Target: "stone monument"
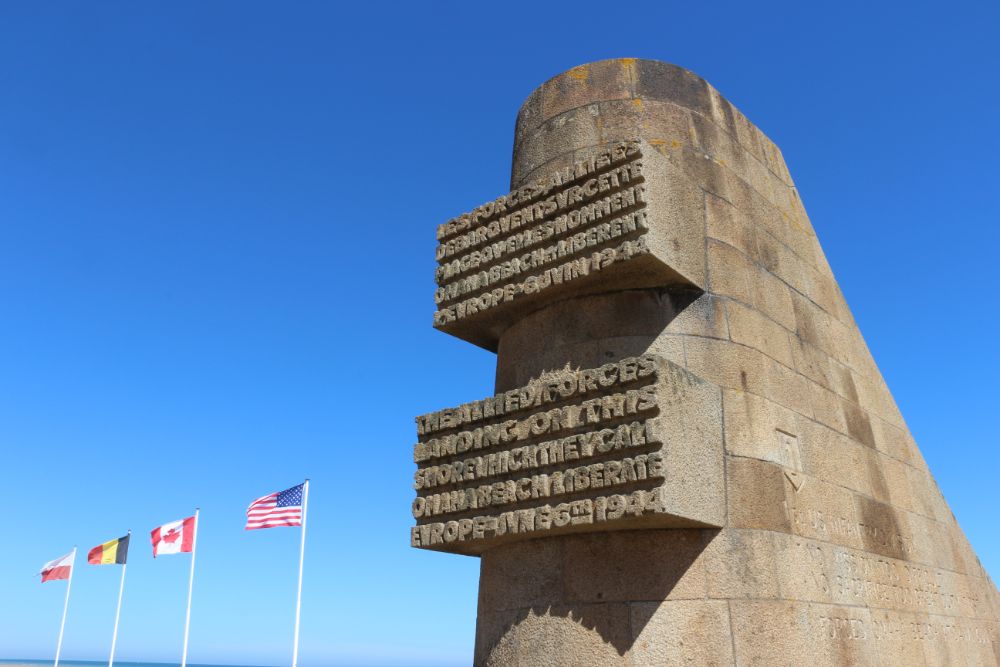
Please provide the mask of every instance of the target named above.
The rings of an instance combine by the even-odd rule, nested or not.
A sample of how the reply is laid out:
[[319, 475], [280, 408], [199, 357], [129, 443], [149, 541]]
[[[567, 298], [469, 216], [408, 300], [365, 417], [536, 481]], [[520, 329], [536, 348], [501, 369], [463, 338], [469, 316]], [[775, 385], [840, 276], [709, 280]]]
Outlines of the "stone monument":
[[1000, 659], [1000, 598], [944, 501], [844, 301], [778, 148], [712, 87], [688, 70], [656, 61], [618, 59], [579, 66], [546, 82], [529, 96], [517, 116], [510, 192], [438, 226], [434, 327], [497, 353], [495, 395], [417, 417], [412, 546], [481, 557], [475, 661], [479, 665], [996, 665]]

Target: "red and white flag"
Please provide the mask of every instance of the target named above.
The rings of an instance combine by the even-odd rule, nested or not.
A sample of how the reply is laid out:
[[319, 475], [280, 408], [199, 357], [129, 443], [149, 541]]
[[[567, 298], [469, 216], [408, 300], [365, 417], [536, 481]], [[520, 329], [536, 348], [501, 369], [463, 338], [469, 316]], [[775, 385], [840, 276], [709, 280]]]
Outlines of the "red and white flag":
[[193, 548], [196, 520], [194, 516], [162, 525], [151, 532], [151, 537], [154, 558], [160, 555], [175, 554], [185, 552], [192, 552]]
[[40, 572], [42, 583], [57, 580], [65, 580], [70, 578], [71, 573], [75, 557], [75, 551], [47, 563], [42, 568]]

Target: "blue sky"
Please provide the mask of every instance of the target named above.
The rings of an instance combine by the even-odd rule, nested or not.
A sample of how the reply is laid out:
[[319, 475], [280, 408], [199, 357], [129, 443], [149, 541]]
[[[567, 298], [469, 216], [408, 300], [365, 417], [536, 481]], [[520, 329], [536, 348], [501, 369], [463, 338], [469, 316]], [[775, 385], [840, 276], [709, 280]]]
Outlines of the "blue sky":
[[[491, 393], [494, 356], [431, 329], [435, 225], [507, 190], [514, 117], [523, 99], [543, 80], [575, 65], [607, 57], [636, 56], [672, 61], [703, 75], [780, 145], [848, 302], [938, 482], [988, 570], [1000, 576], [1000, 537], [996, 523], [998, 315], [1000, 53], [995, 37], [1000, 11], [996, 3], [610, 3], [399, 3], [83, 3], [22, 2], [0, 5], [0, 478], [7, 500], [0, 559], [0, 657], [49, 657], [53, 651], [64, 587], [37, 584], [37, 566], [78, 544], [83, 550], [132, 529], [135, 533], [118, 646], [122, 659], [179, 659], [188, 557], [151, 559], [147, 531], [203, 508], [190, 650], [191, 660], [283, 664], [289, 660], [299, 533], [295, 529], [243, 532], [244, 507], [257, 496], [313, 478], [302, 634], [303, 665], [469, 664], [474, 636], [478, 560], [409, 549], [412, 416]], [[105, 658], [110, 640], [119, 570], [84, 566], [75, 581], [63, 655], [72, 658]]]

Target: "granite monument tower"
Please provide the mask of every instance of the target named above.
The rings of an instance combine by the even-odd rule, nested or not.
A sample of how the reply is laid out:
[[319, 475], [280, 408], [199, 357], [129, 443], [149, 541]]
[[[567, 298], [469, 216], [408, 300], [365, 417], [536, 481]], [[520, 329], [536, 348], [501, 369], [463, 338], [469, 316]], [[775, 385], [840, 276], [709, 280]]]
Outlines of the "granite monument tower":
[[710, 85], [687, 70], [661, 62], [619, 58], [581, 66], [550, 79], [530, 95], [517, 116], [510, 192], [438, 226], [434, 327], [497, 353], [496, 394], [417, 418], [412, 546], [479, 556], [481, 568], [475, 662], [481, 665], [996, 665], [1000, 659], [1000, 597], [951, 515], [845, 303], [778, 148]]

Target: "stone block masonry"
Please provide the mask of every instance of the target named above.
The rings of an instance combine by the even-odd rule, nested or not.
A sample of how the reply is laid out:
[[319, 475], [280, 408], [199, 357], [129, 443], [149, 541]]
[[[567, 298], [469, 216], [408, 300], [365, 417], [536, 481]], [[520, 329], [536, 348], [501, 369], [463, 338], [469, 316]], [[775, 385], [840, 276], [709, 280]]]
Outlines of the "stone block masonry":
[[474, 664], [494, 666], [798, 665], [999, 665], [1000, 661], [1000, 595], [967, 541], [931, 475], [845, 303], [779, 149], [712, 86], [688, 70], [654, 60], [616, 59], [579, 66], [542, 84], [526, 99], [517, 116], [509, 193], [437, 226], [434, 327], [497, 353], [494, 395], [416, 418], [411, 545], [481, 558]]

